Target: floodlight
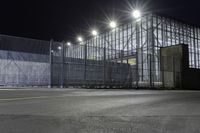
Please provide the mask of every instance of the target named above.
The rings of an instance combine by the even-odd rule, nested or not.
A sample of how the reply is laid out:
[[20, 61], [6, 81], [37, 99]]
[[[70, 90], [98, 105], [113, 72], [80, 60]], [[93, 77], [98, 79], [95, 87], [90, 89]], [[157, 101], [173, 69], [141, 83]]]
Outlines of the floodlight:
[[84, 39], [80, 36], [76, 39], [80, 42], [84, 41], [82, 40]]
[[70, 46], [72, 44], [69, 42], [67, 42], [67, 45]]
[[141, 13], [140, 10], [134, 10], [132, 14], [134, 18], [138, 19], [139, 18], [141, 17]]
[[98, 34], [97, 30], [92, 30], [92, 34], [93, 36], [97, 36]]
[[110, 25], [111, 28], [116, 28], [117, 27], [117, 23], [115, 21], [111, 21], [109, 25]]

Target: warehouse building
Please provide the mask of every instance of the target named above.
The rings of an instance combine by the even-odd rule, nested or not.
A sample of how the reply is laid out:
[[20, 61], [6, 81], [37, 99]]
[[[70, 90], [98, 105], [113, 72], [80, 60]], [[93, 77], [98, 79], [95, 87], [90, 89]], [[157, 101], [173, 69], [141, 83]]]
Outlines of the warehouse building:
[[[129, 87], [166, 88], [190, 88], [189, 77], [198, 76], [198, 69], [200, 69], [200, 27], [168, 17], [164, 17], [156, 14], [143, 15], [143, 16], [128, 23], [119, 26], [112, 24], [113, 28], [102, 33], [98, 34], [93, 31], [94, 36], [89, 37], [86, 39], [78, 38], [79, 42], [70, 44], [69, 43], [49, 41], [44, 41], [0, 35], [0, 61], [1, 59], [0, 66], [0, 85], [5, 86], [57, 86], [66, 87], [71, 86], [94, 87]], [[198, 83], [192, 89], [198, 89]], [[183, 62], [183, 58], [188, 64]], [[175, 66], [179, 65], [180, 69]], [[187, 72], [191, 70], [195, 72]], [[189, 70], [186, 72], [182, 70]], [[196, 81], [199, 82], [197, 77]], [[174, 46], [180, 46], [178, 48]], [[193, 76], [189, 75], [193, 73]]]

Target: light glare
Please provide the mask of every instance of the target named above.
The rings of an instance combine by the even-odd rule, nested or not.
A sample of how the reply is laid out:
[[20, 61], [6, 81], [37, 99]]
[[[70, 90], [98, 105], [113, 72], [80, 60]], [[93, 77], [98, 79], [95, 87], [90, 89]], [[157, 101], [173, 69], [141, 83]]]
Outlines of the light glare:
[[84, 39], [80, 36], [76, 39], [80, 42], [84, 41], [82, 40]]
[[141, 17], [141, 12], [138, 10], [134, 10], [133, 13], [133, 17], [137, 19]]
[[67, 42], [67, 45], [70, 46], [72, 44], [69, 42]]
[[111, 21], [110, 24], [111, 29], [112, 28], [116, 28], [117, 27], [117, 23], [115, 21]]
[[93, 36], [97, 36], [98, 34], [97, 30], [92, 30], [92, 34]]

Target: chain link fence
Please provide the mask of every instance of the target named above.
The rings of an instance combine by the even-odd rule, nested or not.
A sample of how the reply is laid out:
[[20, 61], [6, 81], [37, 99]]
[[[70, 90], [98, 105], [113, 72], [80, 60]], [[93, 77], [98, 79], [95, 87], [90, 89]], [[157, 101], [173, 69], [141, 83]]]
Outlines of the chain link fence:
[[15, 86], [13, 87], [20, 86], [48, 86], [49, 84], [49, 72], [50, 70], [48, 49], [49, 43], [45, 41], [43, 41], [31, 39], [24, 38], [12, 37], [4, 35], [0, 35], [0, 85], [3, 86]]
[[112, 49], [82, 45], [73, 45], [67, 46], [64, 42], [44, 41], [22, 38], [13, 37], [1, 35], [0, 40], [0, 86], [50, 86], [67, 87], [71, 86], [92, 87], [138, 87], [146, 87], [151, 88], [180, 86], [181, 70], [181, 66], [176, 64], [180, 64], [180, 58], [176, 57], [159, 57], [157, 61], [153, 54], [140, 55], [148, 57], [143, 63], [138, 57], [139, 52], [132, 52], [132, 56], [125, 56], [132, 51], [118, 51], [112, 52]]

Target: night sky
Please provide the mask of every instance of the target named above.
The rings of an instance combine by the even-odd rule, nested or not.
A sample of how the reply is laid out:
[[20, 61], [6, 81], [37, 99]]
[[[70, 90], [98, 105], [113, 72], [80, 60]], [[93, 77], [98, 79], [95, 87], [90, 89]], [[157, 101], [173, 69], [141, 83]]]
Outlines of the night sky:
[[131, 10], [135, 7], [142, 9], [143, 12], [147, 13], [152, 12], [156, 12], [190, 22], [199, 25], [200, 23], [200, 0], [134, 0], [4, 0], [0, 0], [0, 34], [12, 35], [15, 36], [26, 37], [45, 40], [49, 40], [53, 38], [58, 41], [67, 40], [73, 41], [77, 35], [81, 34], [86, 36], [92, 27], [97, 28], [100, 30], [106, 28], [109, 19], [114, 19], [120, 22], [130, 19], [130, 14]]

